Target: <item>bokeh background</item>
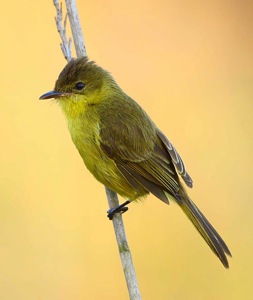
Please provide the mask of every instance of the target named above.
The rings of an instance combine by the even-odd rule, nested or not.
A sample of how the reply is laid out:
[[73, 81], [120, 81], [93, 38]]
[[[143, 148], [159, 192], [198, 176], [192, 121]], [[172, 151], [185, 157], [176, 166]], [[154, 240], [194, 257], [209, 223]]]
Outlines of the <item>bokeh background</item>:
[[[89, 0], [77, 2], [89, 57], [111, 72], [123, 89], [140, 103], [177, 148], [195, 182], [190, 195], [227, 242], [233, 254], [229, 271], [224, 268], [176, 205], [167, 206], [152, 196], [140, 204], [132, 204], [124, 219], [143, 299], [200, 299], [253, 299], [253, 257], [253, 209], [252, 159], [253, 145], [253, 83], [253, 1], [164, 1], [160, 0], [144, 1]], [[39, 96], [53, 88], [55, 80], [65, 64], [59, 45], [60, 40], [54, 22], [55, 11], [51, 1], [34, 1], [25, 0], [3, 2], [0, 23], [1, 46], [0, 51], [1, 62], [0, 75], [1, 83], [0, 140], [0, 300], [10, 300], [129, 299], [111, 223], [106, 218], [107, 203], [103, 186], [95, 181], [85, 168], [70, 138], [63, 114], [54, 101], [38, 101]]]

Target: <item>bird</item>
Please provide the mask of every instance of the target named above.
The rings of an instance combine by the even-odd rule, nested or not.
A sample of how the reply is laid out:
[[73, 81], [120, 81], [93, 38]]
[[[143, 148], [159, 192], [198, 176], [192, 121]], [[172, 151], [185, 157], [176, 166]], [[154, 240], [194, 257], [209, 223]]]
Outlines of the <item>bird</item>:
[[127, 200], [118, 210], [125, 211], [122, 207], [131, 202], [145, 198], [148, 194], [152, 194], [165, 203], [176, 202], [195, 227], [225, 268], [229, 268], [227, 256], [232, 256], [225, 242], [188, 195], [185, 186], [192, 188], [193, 182], [187, 171], [183, 161], [176, 149], [169, 140], [155, 124], [141, 106], [121, 89], [110, 73], [85, 56], [70, 60], [60, 73], [53, 90], [42, 95], [40, 99], [44, 100], [54, 98], [59, 104], [67, 120], [68, 126], [72, 140], [80, 154], [87, 168], [97, 180]]

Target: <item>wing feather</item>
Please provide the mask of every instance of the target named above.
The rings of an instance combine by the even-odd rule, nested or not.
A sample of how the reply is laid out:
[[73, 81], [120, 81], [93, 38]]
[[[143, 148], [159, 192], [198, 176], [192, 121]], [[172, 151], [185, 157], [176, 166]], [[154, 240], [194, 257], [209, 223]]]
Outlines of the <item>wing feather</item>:
[[[104, 153], [115, 162], [120, 172], [136, 191], [143, 189], [143, 187], [163, 201], [169, 203], [165, 193], [170, 195], [180, 202], [181, 198], [179, 191], [182, 187], [178, 176], [179, 173], [188, 186], [192, 186], [192, 181], [186, 170], [182, 160], [176, 150], [169, 141], [155, 125], [143, 110], [131, 99], [128, 103], [127, 98], [120, 102], [122, 116], [112, 114], [115, 110], [106, 111], [106, 114], [101, 112], [100, 146]], [[114, 98], [111, 105], [119, 105]], [[103, 119], [104, 114], [107, 118]], [[140, 189], [137, 184], [142, 186]]]
[[158, 129], [157, 132], [158, 135], [161, 140], [167, 149], [173, 162], [178, 172], [188, 187], [192, 188], [193, 184], [193, 182], [190, 176], [187, 172], [184, 164], [183, 161], [177, 151], [171, 143], [163, 133]]

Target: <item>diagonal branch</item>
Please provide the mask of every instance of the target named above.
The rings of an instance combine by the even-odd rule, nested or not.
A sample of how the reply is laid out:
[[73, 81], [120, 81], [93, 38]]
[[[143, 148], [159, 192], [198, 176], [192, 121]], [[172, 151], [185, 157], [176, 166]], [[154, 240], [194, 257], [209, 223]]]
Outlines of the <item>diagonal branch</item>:
[[87, 56], [85, 44], [83, 35], [80, 21], [76, 4], [75, 0], [65, 0], [66, 5], [69, 19], [70, 21], [71, 29], [75, 47], [77, 57], [86, 56]]

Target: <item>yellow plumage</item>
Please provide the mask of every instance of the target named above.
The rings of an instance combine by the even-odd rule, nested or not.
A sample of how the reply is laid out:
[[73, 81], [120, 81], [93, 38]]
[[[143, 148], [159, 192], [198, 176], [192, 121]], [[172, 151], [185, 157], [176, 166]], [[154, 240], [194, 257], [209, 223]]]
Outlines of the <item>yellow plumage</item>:
[[55, 86], [55, 90], [43, 95], [40, 99], [57, 98], [67, 120], [69, 129], [72, 139], [86, 166], [96, 179], [122, 196], [132, 201], [145, 196], [151, 193], [167, 204], [172, 200], [176, 202], [191, 221], [210, 247], [219, 258], [224, 266], [228, 268], [228, 262], [225, 254], [231, 255], [227, 246], [220, 236], [188, 196], [179, 178], [179, 175], [188, 187], [192, 187], [192, 180], [187, 172], [183, 162], [177, 151], [166, 137], [156, 126], [140, 106], [120, 89], [110, 74], [86, 58], [81, 58], [70, 61], [60, 74]]

